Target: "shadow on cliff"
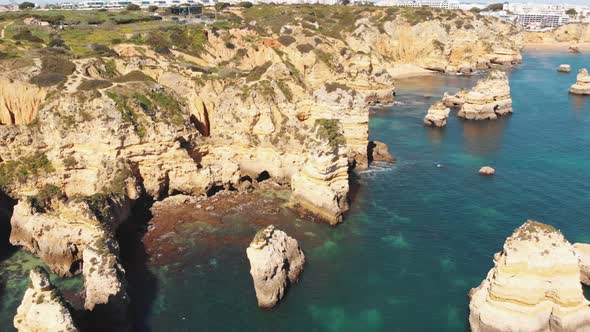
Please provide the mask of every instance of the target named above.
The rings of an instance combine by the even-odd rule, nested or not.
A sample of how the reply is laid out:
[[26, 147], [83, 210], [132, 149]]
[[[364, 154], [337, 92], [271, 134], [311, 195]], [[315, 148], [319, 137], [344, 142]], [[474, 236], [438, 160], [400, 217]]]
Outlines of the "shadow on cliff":
[[11, 230], [11, 226], [10, 221], [11, 220], [14, 208], [17, 202], [4, 194], [0, 191], [0, 260], [3, 260], [15, 252], [17, 248], [11, 245], [9, 241], [10, 234]]
[[148, 324], [148, 319], [151, 315], [152, 308], [158, 292], [158, 281], [155, 274], [150, 271], [148, 267], [148, 257], [143, 242], [143, 237], [147, 230], [148, 223], [152, 218], [151, 208], [153, 201], [149, 199], [144, 199], [137, 203], [133, 209], [132, 213], [128, 220], [120, 226], [117, 232], [117, 237], [121, 250], [120, 255], [127, 279], [127, 292], [130, 299], [129, 309], [130, 327], [129, 331], [150, 331]]
[[126, 272], [127, 286], [128, 294], [130, 298], [129, 312], [130, 320], [130, 331], [150, 331], [148, 322], [158, 290], [158, 281], [155, 275], [148, 269], [148, 257], [142, 240], [147, 228], [148, 223], [152, 217], [150, 210], [153, 201], [149, 200], [145, 200], [135, 205], [131, 217], [123, 224], [118, 229], [117, 236], [120, 246], [120, 254], [121, 260]]

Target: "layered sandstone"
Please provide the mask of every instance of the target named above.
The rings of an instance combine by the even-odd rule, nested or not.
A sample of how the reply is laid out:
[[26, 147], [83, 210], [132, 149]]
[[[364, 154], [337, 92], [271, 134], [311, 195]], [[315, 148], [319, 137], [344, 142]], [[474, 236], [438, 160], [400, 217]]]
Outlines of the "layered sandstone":
[[395, 157], [390, 154], [387, 144], [377, 141], [372, 141], [369, 143], [368, 154], [369, 152], [370, 161], [384, 162], [389, 163], [393, 163], [396, 161]]
[[68, 304], [64, 301], [60, 292], [51, 284], [48, 273], [42, 267], [36, 267], [30, 271], [29, 275], [30, 281], [30, 285], [26, 292], [14, 318], [14, 327], [20, 332], [28, 332], [32, 331], [41, 332], [49, 332], [56, 331], [73, 332], [78, 330], [72, 318]]
[[305, 262], [305, 257], [296, 240], [290, 237], [285, 233], [271, 225], [258, 232], [249, 246], [246, 251], [251, 267], [250, 272], [252, 276], [259, 306], [263, 308], [268, 308], [272, 307], [283, 298], [288, 287], [296, 283], [303, 269]]
[[457, 116], [463, 118], [471, 120], [486, 120], [495, 119], [500, 116], [512, 113], [512, 102], [508, 78], [505, 72], [499, 71], [492, 71], [484, 78], [480, 79], [477, 83], [465, 96], [465, 102], [457, 114]]
[[340, 139], [342, 132], [338, 122], [331, 120], [325, 120], [326, 124], [317, 125], [315, 140], [311, 142], [309, 155], [301, 171], [293, 175], [291, 182], [292, 193], [291, 198], [291, 204], [301, 207], [333, 225], [342, 221], [343, 214], [348, 208], [348, 193], [349, 189], [348, 174], [348, 164], [346, 156], [347, 150]]
[[465, 96], [467, 95], [468, 91], [469, 90], [463, 89], [459, 90], [456, 94], [452, 95], [446, 92], [444, 94], [442, 101], [443, 105], [450, 108], [457, 109], [462, 107], [465, 102]]
[[494, 266], [480, 286], [470, 291], [470, 314], [469, 319], [472, 331], [581, 331], [590, 329], [590, 303], [584, 297], [580, 281], [580, 268], [573, 247], [558, 230], [548, 225], [529, 220], [514, 232], [504, 243], [503, 250], [494, 256]]
[[574, 243], [574, 248], [575, 252], [579, 259], [580, 272], [580, 281], [585, 285], [590, 286], [590, 244], [580, 243]]
[[576, 83], [571, 86], [569, 90], [570, 93], [575, 94], [586, 95], [590, 95], [590, 76], [588, 72], [585, 68], [582, 68], [578, 73], [576, 79]]
[[10, 81], [0, 77], [0, 125], [21, 125], [31, 123], [36, 117], [39, 109], [46, 96], [47, 90], [28, 83], [16, 81]]
[[430, 107], [423, 121], [425, 125], [430, 126], [438, 127], [442, 127], [446, 126], [448, 117], [449, 117], [450, 109], [442, 102], [438, 102]]

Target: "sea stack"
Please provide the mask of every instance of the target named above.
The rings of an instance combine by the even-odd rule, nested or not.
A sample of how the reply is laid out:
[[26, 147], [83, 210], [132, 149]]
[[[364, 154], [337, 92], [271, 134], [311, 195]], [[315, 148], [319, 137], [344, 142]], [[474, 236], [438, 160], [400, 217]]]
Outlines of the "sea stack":
[[275, 306], [278, 301], [282, 299], [288, 286], [296, 283], [305, 263], [305, 257], [296, 240], [290, 237], [284, 232], [277, 229], [272, 225], [269, 226], [257, 232], [255, 236], [246, 251], [251, 267], [250, 272], [252, 276], [259, 307], [268, 308]]
[[24, 295], [23, 299], [14, 318], [14, 326], [19, 332], [38, 331], [64, 331], [66, 332], [79, 331], [75, 325], [67, 303], [64, 301], [60, 293], [51, 283], [47, 271], [40, 267], [36, 267], [30, 271], [29, 276], [30, 280], [30, 284]]
[[569, 90], [570, 93], [575, 94], [586, 95], [590, 95], [590, 76], [587, 70], [588, 69], [582, 68], [578, 73], [576, 79], [576, 83], [571, 86]]
[[557, 70], [558, 72], [569, 73], [571, 70], [571, 66], [568, 64], [561, 64], [558, 68]]
[[482, 120], [495, 119], [500, 116], [512, 113], [512, 103], [508, 78], [505, 72], [494, 70], [489, 73], [486, 77], [479, 80], [473, 89], [466, 94], [465, 98], [465, 102], [457, 114], [457, 116], [463, 118], [471, 120]]
[[394, 163], [396, 159], [389, 153], [388, 146], [384, 143], [377, 141], [370, 141], [369, 143], [368, 154], [371, 162], [375, 162], [375, 161], [379, 162]]
[[423, 121], [425, 125], [430, 126], [438, 127], [442, 127], [446, 126], [448, 117], [449, 117], [450, 109], [442, 102], [438, 102], [431, 106], [428, 112]]
[[568, 242], [560, 232], [551, 226], [536, 221], [528, 220], [513, 233], [504, 243], [503, 250], [494, 256], [494, 266], [480, 286], [470, 291], [470, 312], [469, 321], [472, 332], [487, 331], [588, 331], [590, 327], [590, 303], [585, 299], [580, 282], [580, 270], [573, 246]]

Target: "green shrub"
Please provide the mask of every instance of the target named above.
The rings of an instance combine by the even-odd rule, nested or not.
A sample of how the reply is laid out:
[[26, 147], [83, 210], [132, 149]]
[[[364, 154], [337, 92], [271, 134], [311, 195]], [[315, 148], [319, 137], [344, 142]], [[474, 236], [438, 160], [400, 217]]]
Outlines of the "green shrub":
[[47, 157], [44, 153], [38, 153], [29, 157], [24, 157], [18, 160], [8, 161], [0, 163], [0, 188], [4, 189], [15, 182], [23, 183], [32, 177], [36, 177], [40, 175], [51, 173], [54, 169]]
[[335, 147], [342, 145], [346, 143], [345, 139], [341, 131], [340, 125], [340, 121], [337, 119], [317, 119], [315, 122], [315, 128], [317, 129], [317, 133], [320, 138], [327, 140], [330, 146]]
[[287, 35], [282, 35], [278, 38], [278, 42], [285, 46], [288, 46], [295, 42], [296, 42], [296, 40], [293, 36]]
[[141, 138], [145, 137], [146, 134], [146, 130], [139, 120], [129, 101], [127, 96], [121, 95], [111, 92], [106, 92], [107, 96], [115, 102], [116, 108], [120, 113], [123, 120], [131, 123], [135, 130], [135, 133]]
[[444, 43], [440, 42], [440, 41], [435, 39], [434, 41], [433, 39], [433, 45], [435, 48], [436, 49], [440, 50], [441, 52], [443, 51], [445, 46]]
[[253, 3], [248, 1], [245, 1], [238, 3], [238, 6], [244, 8], [249, 8], [253, 7]]
[[269, 61], [258, 67], [253, 68], [247, 76], [246, 79], [249, 82], [256, 81], [260, 79], [261, 77], [268, 69], [272, 64], [273, 63]]
[[76, 166], [77, 166], [77, 161], [74, 156], [69, 156], [63, 160], [64, 166], [68, 168], [72, 168]]
[[27, 29], [24, 29], [19, 32], [13, 36], [14, 41], [15, 40], [23, 40], [35, 43], [42, 43], [43, 39], [40, 38], [34, 35], [33, 35], [31, 31]]
[[62, 56], [52, 55], [50, 56], [46, 56], [42, 58], [42, 66], [40, 74], [35, 76], [30, 79], [30, 83], [45, 87], [56, 85], [65, 82], [67, 76], [73, 73], [76, 68], [75, 64]]
[[151, 6], [147, 6], [149, 7], [147, 8], [149, 12], [156, 12], [159, 8], [160, 7], [153, 5], [149, 5]]
[[106, 80], [94, 79], [90, 80], [83, 80], [78, 87], [78, 90], [86, 91], [91, 90], [103, 89], [112, 86], [112, 83]]
[[142, 8], [139, 5], [135, 4], [129, 4], [126, 6], [126, 10], [131, 11], [138, 11]]
[[119, 83], [123, 83], [135, 81], [153, 82], [154, 80], [150, 77], [142, 72], [143, 71], [135, 70], [137, 71], [132, 71], [122, 76], [114, 77], [113, 82]]
[[112, 49], [107, 46], [103, 44], [92, 44], [91, 47], [94, 52], [98, 55], [104, 57], [109, 57], [114, 56], [117, 54]]
[[60, 198], [63, 194], [60, 188], [56, 186], [51, 184], [47, 184], [35, 195], [27, 198], [33, 209], [38, 212], [44, 212], [50, 207], [52, 198]]
[[307, 53], [311, 52], [314, 48], [311, 44], [300, 44], [299, 46], [298, 44], [296, 48], [300, 51], [299, 52], [303, 53]]

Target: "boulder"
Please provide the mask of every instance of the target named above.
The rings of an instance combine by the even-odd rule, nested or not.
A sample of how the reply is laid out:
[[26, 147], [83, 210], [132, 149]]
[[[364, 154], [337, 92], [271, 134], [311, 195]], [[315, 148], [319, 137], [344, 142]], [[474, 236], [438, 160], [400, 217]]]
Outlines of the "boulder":
[[471, 120], [478, 120], [495, 119], [499, 116], [512, 113], [512, 102], [508, 78], [505, 72], [495, 70], [490, 72], [485, 78], [480, 79], [472, 90], [465, 95], [465, 102], [457, 114], [457, 116], [463, 118]]
[[576, 83], [571, 86], [569, 90], [570, 93], [575, 94], [586, 95], [590, 95], [590, 76], [587, 70], [588, 69], [582, 68], [577, 75], [576, 79]]
[[24, 295], [23, 299], [14, 318], [14, 326], [18, 331], [23, 332], [36, 331], [40, 332], [61, 331], [71, 332], [78, 330], [72, 318], [69, 306], [63, 299], [60, 292], [51, 284], [48, 273], [41, 267], [36, 267], [30, 271], [29, 276], [30, 280], [30, 284]]
[[378, 161], [390, 163], [394, 163], [396, 159], [390, 154], [388, 150], [388, 146], [384, 143], [377, 141], [370, 141], [369, 144], [369, 155], [372, 161]]
[[571, 66], [568, 64], [561, 64], [558, 68], [557, 70], [558, 72], [569, 73], [571, 70]]
[[438, 127], [442, 127], [446, 126], [448, 117], [449, 117], [450, 109], [442, 102], [438, 102], [430, 107], [427, 114], [423, 120], [425, 125], [430, 126]]
[[494, 256], [494, 265], [481, 285], [470, 291], [469, 320], [472, 332], [487, 331], [590, 331], [590, 302], [585, 299], [580, 282], [580, 270], [573, 246], [568, 242], [560, 232], [551, 226], [536, 221], [528, 220], [513, 233], [504, 243], [503, 250]]
[[303, 269], [305, 262], [305, 257], [296, 240], [290, 237], [284, 232], [277, 229], [272, 225], [269, 226], [257, 232], [253, 240], [250, 244], [246, 251], [251, 267], [250, 272], [252, 276], [259, 307], [266, 308], [271, 308], [284, 297], [286, 289], [291, 285], [297, 282], [299, 276]]
[[495, 169], [489, 166], [485, 166], [480, 168], [479, 173], [481, 175], [490, 176], [495, 174]]

